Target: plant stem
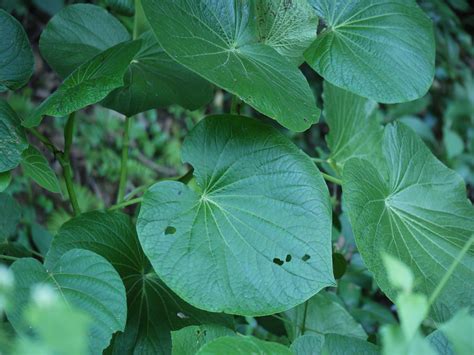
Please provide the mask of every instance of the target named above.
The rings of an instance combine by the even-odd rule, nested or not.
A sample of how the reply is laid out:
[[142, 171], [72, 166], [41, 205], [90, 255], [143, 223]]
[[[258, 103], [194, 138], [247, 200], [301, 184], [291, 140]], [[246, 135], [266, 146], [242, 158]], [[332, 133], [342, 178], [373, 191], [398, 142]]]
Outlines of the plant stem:
[[338, 185], [342, 185], [342, 180], [334, 177], [328, 174], [324, 173], [321, 172], [322, 175], [324, 179], [328, 181]]
[[70, 158], [70, 154], [73, 138], [75, 118], [75, 111], [69, 115], [65, 128], [64, 133], [64, 138], [65, 144], [64, 153], [59, 156], [59, 161], [63, 169], [63, 173], [70, 201], [75, 217], [81, 213], [76, 194], [74, 189], [73, 180], [73, 174], [71, 166]]
[[111, 211], [119, 209], [126, 207], [130, 205], [141, 203], [143, 200], [142, 196], [138, 198], [135, 198], [130, 200], [119, 203], [108, 208], [109, 211]]
[[15, 261], [20, 259], [21, 258], [5, 255], [0, 255], [0, 259], [8, 260], [11, 261]]
[[304, 311], [302, 323], [301, 330], [301, 335], [304, 335], [306, 328], [306, 322], [308, 306], [309, 301], [306, 301], [304, 307]]
[[233, 115], [240, 115], [240, 107], [241, 101], [236, 95], [232, 95], [232, 98], [230, 112]]
[[126, 188], [128, 173], [128, 156], [130, 143], [129, 134], [130, 129], [131, 125], [131, 117], [125, 117], [125, 129], [124, 131], [123, 142], [121, 160], [121, 166], [119, 186], [118, 190], [117, 199], [117, 203], [123, 202], [124, 197]]
[[311, 160], [316, 163], [327, 163], [327, 161], [328, 160], [319, 158], [313, 157], [311, 157]]
[[45, 136], [35, 128], [28, 128], [28, 131], [33, 135], [49, 149], [53, 154], [57, 154], [59, 151], [55, 145], [53, 144], [49, 138]]
[[459, 253], [456, 258], [450, 266], [439, 283], [434, 291], [431, 295], [428, 301], [429, 308], [432, 305], [443, 289], [454, 271], [464, 256], [468, 251], [474, 242], [474, 234], [472, 234], [470, 238]]

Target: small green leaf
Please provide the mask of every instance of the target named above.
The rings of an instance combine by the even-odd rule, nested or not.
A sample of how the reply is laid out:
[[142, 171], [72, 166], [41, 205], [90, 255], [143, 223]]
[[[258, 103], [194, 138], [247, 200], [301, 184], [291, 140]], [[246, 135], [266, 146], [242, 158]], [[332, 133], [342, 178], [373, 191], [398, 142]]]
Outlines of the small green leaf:
[[[385, 164], [376, 167], [370, 162], [354, 158], [346, 163], [343, 176], [343, 191], [348, 207], [358, 249], [367, 267], [373, 274], [378, 285], [392, 300], [396, 299], [397, 287], [392, 286], [385, 271], [381, 251], [389, 253], [410, 267], [417, 281], [415, 291], [430, 295], [435, 289], [443, 276], [470, 237], [474, 228], [474, 208], [467, 199], [465, 186], [461, 177], [437, 160], [414, 132], [401, 124], [386, 126], [383, 143]], [[465, 281], [474, 278], [474, 258], [471, 251], [464, 256], [433, 305], [432, 314], [435, 320], [442, 321], [448, 318], [459, 309], [473, 306], [474, 298], [474, 288], [466, 287]]]
[[211, 355], [234, 354], [251, 354], [274, 355], [293, 355], [289, 348], [277, 343], [261, 340], [251, 336], [224, 336], [226, 337], [221, 337], [211, 342], [204, 345], [195, 355]]
[[393, 257], [388, 254], [384, 253], [382, 256], [382, 260], [386, 270], [388, 279], [392, 286], [396, 289], [399, 289], [409, 294], [412, 290], [414, 285], [414, 276], [411, 270], [404, 263]]
[[346, 161], [353, 157], [370, 160], [383, 160], [381, 152], [382, 148], [383, 129], [381, 125], [373, 114], [376, 108], [375, 102], [353, 94], [346, 90], [341, 89], [325, 81], [324, 84], [324, 115], [329, 126], [329, 132], [326, 139], [331, 152], [328, 160], [334, 163], [337, 169], [341, 172]]
[[21, 214], [21, 209], [19, 205], [15, 199], [9, 195], [5, 193], [0, 193], [0, 211], [2, 211], [0, 214], [0, 242], [4, 241], [15, 233], [18, 224], [20, 220]]
[[135, 12], [134, 0], [106, 0], [106, 4], [111, 8], [111, 10], [121, 15], [128, 16], [133, 16]]
[[378, 102], [391, 103], [409, 101], [422, 97], [431, 85], [434, 75], [435, 53], [435, 44], [433, 27], [429, 18], [418, 6], [414, 0], [366, 0], [354, 1], [310, 0], [317, 13], [326, 22], [326, 27], [309, 49], [305, 53], [306, 60], [311, 67], [332, 84], [362, 96], [370, 98]]
[[7, 89], [14, 90], [18, 89], [25, 85], [29, 80], [34, 70], [34, 59], [32, 50], [25, 31], [19, 22], [12, 16], [2, 9], [0, 9], [0, 38], [3, 38], [0, 42], [0, 92]]
[[12, 175], [10, 171], [8, 171], [0, 173], [0, 192], [2, 192], [6, 190], [10, 184], [12, 177]]
[[61, 296], [65, 302], [88, 314], [94, 322], [88, 335], [90, 354], [102, 354], [102, 350], [108, 345], [113, 333], [124, 330], [127, 316], [125, 289], [120, 277], [112, 266], [105, 259], [94, 253], [85, 250], [73, 249], [62, 255], [55, 267], [47, 270], [37, 259], [27, 258], [21, 259], [12, 264], [11, 268], [14, 273], [16, 285], [15, 291], [14, 306], [7, 311], [8, 319], [18, 333], [23, 334], [29, 330], [21, 317], [28, 303], [31, 289], [35, 284], [47, 284], [54, 288]]
[[322, 353], [324, 342], [325, 336], [317, 334], [313, 334], [307, 334], [300, 336], [293, 341], [290, 348], [294, 354], [299, 355], [319, 355]]
[[4, 101], [0, 99], [0, 173], [8, 171], [15, 168], [20, 162], [22, 153], [28, 146], [24, 130], [21, 126], [21, 121], [13, 109]]
[[321, 355], [354, 354], [361, 355], [376, 355], [380, 353], [378, 347], [373, 344], [366, 341], [360, 340], [362, 339], [336, 334], [327, 334], [324, 338], [324, 343], [323, 350]]
[[61, 193], [61, 190], [58, 179], [55, 173], [50, 166], [46, 158], [33, 146], [29, 146], [22, 154], [21, 166], [23, 170], [24, 175], [29, 177], [42, 187], [52, 192], [57, 193]]
[[105, 258], [115, 267], [123, 280], [127, 291], [128, 311], [128, 319], [125, 331], [115, 337], [110, 349], [113, 354], [131, 353], [135, 350], [142, 353], [167, 354], [171, 353], [171, 330], [176, 330], [189, 325], [205, 323], [218, 323], [233, 327], [230, 317], [205, 312], [188, 305], [164, 285], [153, 271], [138, 242], [135, 227], [127, 215], [116, 212], [103, 212], [96, 211], [82, 214], [65, 223], [54, 238], [46, 260], [46, 266], [51, 269], [59, 262], [62, 255], [72, 248], [79, 248], [91, 250]]
[[195, 355], [202, 346], [219, 337], [237, 335], [233, 331], [228, 328], [222, 326], [209, 324], [211, 325], [189, 326], [177, 331], [172, 331], [172, 355]]
[[131, 116], [150, 109], [164, 107], [174, 104], [178, 104], [186, 108], [193, 110], [203, 106], [213, 98], [213, 88], [211, 84], [193, 72], [174, 61], [162, 49], [151, 32], [146, 32], [141, 36], [142, 46], [139, 52], [134, 57], [124, 78], [124, 86], [116, 89], [106, 97], [102, 104], [127, 116]]
[[412, 339], [415, 335], [424, 320], [427, 316], [429, 311], [429, 307], [427, 297], [422, 294], [408, 294], [404, 293], [399, 295], [396, 300], [397, 309], [402, 329], [407, 339]]
[[334, 284], [331, 260], [331, 208], [326, 184], [310, 159], [288, 139], [272, 128], [252, 119], [238, 116], [223, 115], [208, 117], [200, 122], [185, 139], [182, 153], [183, 161], [193, 164], [197, 187], [197, 192], [179, 182], [161, 182], [154, 185], [145, 193], [137, 224], [137, 230], [141, 245], [157, 273], [165, 283], [185, 300], [201, 309], [246, 315], [264, 315], [283, 311], [304, 301], [323, 288]]
[[251, 2], [238, 0], [226, 1], [151, 0], [143, 2], [146, 17], [161, 46], [173, 59], [215, 84], [236, 95], [260, 112], [274, 119], [287, 128], [297, 131], [305, 130], [318, 120], [320, 112], [316, 105], [313, 94], [303, 74], [293, 65], [273, 48], [259, 42], [255, 28], [254, 7]]
[[88, 61], [105, 50], [113, 46], [131, 39], [130, 35], [122, 24], [114, 17], [101, 7], [89, 4], [75, 4], [66, 7], [54, 16], [48, 23], [41, 35], [39, 44], [41, 53], [50, 66], [62, 77], [67, 77], [82, 64]]
[[463, 309], [458, 312], [447, 322], [441, 325], [440, 329], [446, 336], [451, 342], [456, 354], [470, 354], [474, 348], [473, 329], [474, 331], [474, 318], [467, 309]]
[[38, 223], [32, 223], [31, 226], [31, 233], [32, 239], [39, 251], [42, 255], [46, 255], [50, 247], [53, 237], [49, 231]]
[[258, 38], [260, 42], [272, 47], [279, 53], [286, 58], [292, 63], [298, 66], [304, 62], [303, 53], [316, 38], [318, 23], [318, 17], [312, 7], [308, 4], [307, 0], [296, 0], [292, 1], [282, 0], [255, 0], [257, 28]]
[[141, 41], [133, 41], [131, 42], [124, 42], [108, 49], [79, 66], [72, 74], [67, 77], [59, 88], [51, 95], [28, 117], [24, 123], [25, 126], [32, 127], [39, 125], [44, 115], [50, 115], [56, 117], [64, 116], [92, 104], [99, 102], [104, 98], [114, 89], [123, 85], [123, 76], [135, 54], [137, 53], [141, 45]]
[[289, 338], [294, 340], [301, 335], [304, 328], [304, 334], [339, 334], [359, 338], [364, 340], [368, 337], [361, 325], [356, 322], [354, 318], [350, 315], [336, 295], [323, 291], [309, 299], [306, 303], [303, 303], [294, 308], [289, 310], [284, 313], [290, 322], [285, 324]]

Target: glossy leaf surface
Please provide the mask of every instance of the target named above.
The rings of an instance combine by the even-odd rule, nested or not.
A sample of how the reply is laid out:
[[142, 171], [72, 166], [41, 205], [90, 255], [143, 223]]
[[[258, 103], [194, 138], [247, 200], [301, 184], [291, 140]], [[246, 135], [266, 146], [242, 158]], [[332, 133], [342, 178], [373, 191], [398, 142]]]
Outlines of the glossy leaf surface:
[[20, 119], [7, 102], [0, 100], [0, 173], [8, 171], [16, 167], [20, 163], [22, 153], [28, 146], [25, 133], [21, 125]]

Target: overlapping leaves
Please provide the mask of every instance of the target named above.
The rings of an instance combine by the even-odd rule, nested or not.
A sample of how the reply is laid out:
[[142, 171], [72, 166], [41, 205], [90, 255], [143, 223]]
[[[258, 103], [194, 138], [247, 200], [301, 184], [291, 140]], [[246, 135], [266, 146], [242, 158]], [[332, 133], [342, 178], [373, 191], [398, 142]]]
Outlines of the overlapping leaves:
[[120, 354], [132, 352], [160, 354], [168, 354], [171, 349], [171, 338], [170, 331], [179, 329], [187, 325], [205, 323], [218, 323], [232, 326], [231, 318], [218, 314], [208, 313], [197, 309], [187, 304], [165, 286], [153, 271], [138, 242], [134, 226], [128, 216], [120, 213], [90, 212], [75, 218], [65, 224], [54, 239], [47, 257], [47, 267], [51, 267], [56, 264], [64, 253], [73, 248], [81, 248], [90, 250], [104, 257], [116, 268], [124, 283], [127, 292], [128, 314], [127, 324], [124, 332], [116, 336], [110, 349], [112, 353]]
[[[319, 114], [312, 91], [302, 73], [284, 57], [268, 44], [276, 45], [281, 50], [287, 50], [280, 44], [295, 35], [283, 25], [289, 16], [282, 16], [273, 20], [274, 32], [267, 31], [266, 26], [260, 27], [261, 32], [269, 32], [267, 44], [261, 43], [256, 31], [254, 2], [231, 0], [220, 1], [200, 0], [151, 0], [143, 3], [145, 14], [161, 46], [173, 59], [212, 82], [237, 96], [260, 112], [276, 120], [284, 126], [292, 130], [303, 131], [318, 120]], [[288, 14], [299, 9], [298, 5], [288, 9]], [[270, 22], [262, 11], [264, 21]]]

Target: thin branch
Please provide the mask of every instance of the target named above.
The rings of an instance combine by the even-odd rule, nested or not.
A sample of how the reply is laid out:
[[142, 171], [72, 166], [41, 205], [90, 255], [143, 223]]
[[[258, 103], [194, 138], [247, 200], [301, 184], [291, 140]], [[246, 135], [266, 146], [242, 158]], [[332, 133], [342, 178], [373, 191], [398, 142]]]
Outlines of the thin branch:
[[110, 211], [111, 211], [119, 209], [135, 204], [141, 203], [143, 200], [142, 196], [141, 198], [137, 198], [122, 202], [112, 206], [107, 209]]
[[322, 175], [324, 179], [328, 181], [338, 185], [342, 185], [342, 180], [325, 173], [321, 172]]
[[131, 127], [132, 119], [131, 117], [125, 117], [125, 128], [123, 137], [123, 141], [121, 159], [121, 165], [119, 185], [117, 197], [117, 203], [123, 202], [126, 188], [128, 173], [128, 161], [130, 142], [129, 132]]

